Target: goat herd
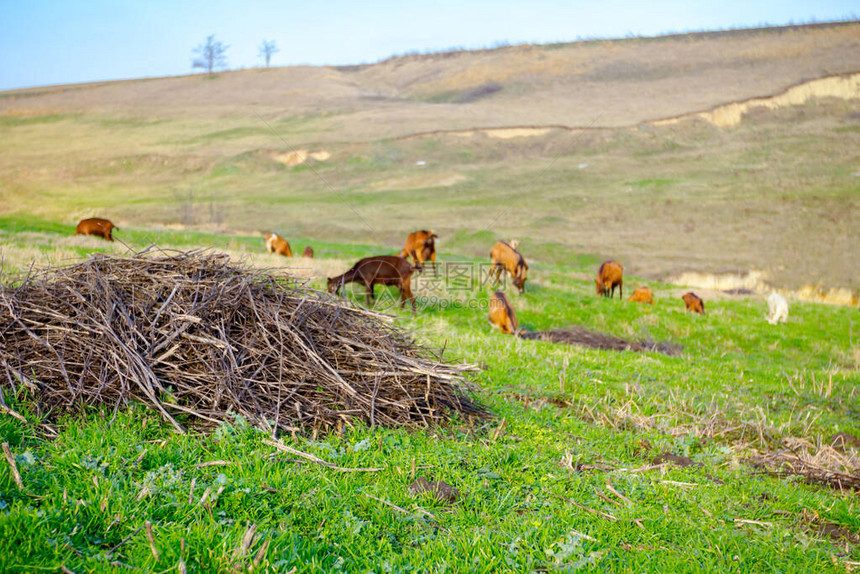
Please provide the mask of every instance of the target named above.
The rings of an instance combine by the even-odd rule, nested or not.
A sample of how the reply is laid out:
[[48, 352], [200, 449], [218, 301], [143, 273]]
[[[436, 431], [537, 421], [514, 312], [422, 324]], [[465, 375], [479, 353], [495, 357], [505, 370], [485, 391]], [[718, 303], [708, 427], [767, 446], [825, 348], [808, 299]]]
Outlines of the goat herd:
[[[435, 242], [438, 236], [428, 229], [410, 233], [399, 255], [372, 256], [361, 259], [343, 274], [328, 279], [327, 286], [329, 292], [340, 293], [340, 289], [347, 283], [356, 282], [365, 286], [368, 306], [375, 300], [374, 285], [395, 286], [399, 289], [402, 308], [409, 300], [415, 313], [415, 298], [411, 289], [411, 278], [414, 271], [423, 271], [425, 263], [431, 262], [435, 274], [436, 251]], [[524, 292], [529, 266], [517, 249], [518, 241], [497, 241], [490, 252], [491, 266], [489, 276], [497, 286], [503, 272], [507, 272], [520, 293]], [[504, 334], [520, 334], [514, 309], [503, 291], [494, 291], [489, 300], [489, 321]], [[612, 298], [617, 287], [619, 292], [619, 299], [623, 298], [623, 265], [617, 261], [609, 260], [600, 264], [595, 281], [597, 294]], [[74, 235], [95, 235], [113, 242], [112, 230], [117, 228], [108, 219], [91, 218], [81, 220]], [[787, 322], [789, 304], [781, 295], [774, 293], [768, 297], [768, 323]], [[275, 233], [270, 233], [264, 237], [268, 253], [292, 257], [291, 247], [288, 241]], [[703, 299], [689, 291], [682, 296], [687, 311], [705, 314]], [[653, 292], [648, 286], [639, 286], [627, 300], [635, 302], [654, 304]], [[314, 254], [313, 248], [307, 245], [302, 256], [312, 258]]]
[[[340, 290], [346, 283], [355, 282], [365, 286], [367, 305], [375, 300], [374, 285], [396, 286], [400, 290], [401, 307], [409, 300], [415, 313], [415, 298], [411, 289], [411, 278], [414, 271], [423, 271], [425, 263], [430, 262], [435, 272], [436, 251], [435, 242], [438, 236], [431, 230], [419, 230], [408, 235], [403, 249], [395, 256], [387, 255], [367, 257], [360, 260], [343, 274], [328, 279], [328, 291], [340, 294]], [[507, 271], [519, 293], [524, 293], [529, 267], [521, 253], [517, 250], [518, 240], [497, 241], [490, 251], [491, 266], [489, 276], [497, 286], [503, 273]], [[489, 321], [503, 333], [518, 335], [520, 332], [513, 307], [503, 291], [495, 291], [489, 299]], [[623, 265], [618, 261], [610, 260], [602, 263], [595, 278], [596, 294], [612, 298], [617, 287], [619, 294], [619, 299], [623, 298]], [[788, 303], [782, 296], [775, 293], [768, 298], [769, 315], [768, 320], [771, 324], [787, 321]], [[265, 239], [270, 253], [290, 254], [289, 242], [271, 232]], [[681, 298], [685, 304], [686, 310], [704, 315], [704, 300], [693, 292], [687, 292]], [[639, 286], [627, 300], [635, 302], [654, 304], [653, 292], [648, 286]], [[282, 245], [286, 251], [280, 250], [272, 245]], [[309, 249], [312, 257], [313, 250], [307, 246], [305, 254]]]

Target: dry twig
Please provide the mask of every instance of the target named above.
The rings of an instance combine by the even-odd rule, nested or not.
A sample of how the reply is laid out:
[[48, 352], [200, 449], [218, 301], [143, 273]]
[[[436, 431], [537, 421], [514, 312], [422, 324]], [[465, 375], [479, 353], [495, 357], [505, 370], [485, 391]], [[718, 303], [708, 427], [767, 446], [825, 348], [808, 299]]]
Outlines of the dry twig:
[[606, 488], [613, 494], [617, 497], [622, 500], [629, 505], [633, 506], [633, 501], [628, 498], [615, 489], [612, 485], [607, 483]]
[[209, 461], [197, 464], [195, 468], [200, 469], [215, 466], [225, 466], [233, 464], [229, 461], [219, 460]]
[[617, 517], [613, 515], [588, 507], [568, 498], [556, 495], [551, 495], [561, 500], [569, 503], [581, 509], [605, 519], [613, 522], [617, 521]]
[[385, 468], [357, 468], [341, 467], [337, 466], [311, 454], [302, 452], [292, 448], [279, 442], [263, 439], [263, 443], [285, 452], [295, 455], [331, 469], [346, 472], [375, 472], [383, 470]]
[[249, 525], [244, 534], [241, 542], [234, 552], [233, 556], [234, 562], [247, 554], [249, 549], [253, 543], [256, 536], [257, 529], [257, 525], [253, 523]]
[[386, 505], [403, 514], [410, 515], [411, 513], [403, 508], [381, 498], [365, 493], [364, 493], [367, 497], [382, 503]]
[[7, 442], [3, 442], [2, 447], [5, 457], [11, 469], [12, 475], [13, 473], [13, 478], [20, 491], [24, 488], [22, 479], [17, 467], [17, 465], [14, 457]]
[[265, 539], [261, 545], [253, 560], [253, 567], [257, 568], [265, 557], [270, 543], [270, 539]]
[[150, 546], [151, 551], [154, 557], [156, 562], [159, 560], [159, 553], [155, 545], [153, 531], [151, 522], [147, 520], [145, 523], [145, 528], [146, 536]]

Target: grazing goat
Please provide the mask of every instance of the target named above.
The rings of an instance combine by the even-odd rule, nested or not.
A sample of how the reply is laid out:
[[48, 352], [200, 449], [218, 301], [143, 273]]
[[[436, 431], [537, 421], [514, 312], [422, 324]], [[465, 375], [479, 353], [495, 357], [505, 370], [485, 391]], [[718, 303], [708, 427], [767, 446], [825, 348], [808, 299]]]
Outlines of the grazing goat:
[[112, 229], [119, 229], [109, 220], [101, 218], [89, 218], [80, 221], [76, 228], [75, 235], [93, 235], [101, 237], [109, 241], [113, 241], [112, 233]]
[[653, 293], [649, 287], [645, 286], [640, 286], [635, 289], [633, 293], [628, 299], [630, 301], [642, 303], [654, 304]]
[[698, 313], [704, 315], [705, 313], [703, 300], [698, 296], [692, 292], [688, 292], [682, 296], [684, 302], [686, 307], [686, 311], [690, 311]]
[[413, 313], [415, 313], [415, 298], [411, 290], [411, 278], [414, 268], [407, 259], [397, 256], [375, 256], [361, 259], [349, 270], [342, 275], [328, 279], [327, 287], [329, 292], [340, 293], [340, 288], [347, 283], [356, 282], [365, 285], [367, 292], [367, 305], [371, 306], [371, 300], [375, 301], [374, 285], [378, 284], [398, 287], [401, 297], [401, 307], [403, 307], [407, 299], [411, 301]]
[[619, 298], [623, 298], [623, 268], [622, 264], [614, 260], [609, 260], [602, 263], [599, 269], [595, 280], [596, 286], [596, 294], [611, 297], [613, 297], [616, 286], [619, 288]]
[[504, 269], [512, 276], [514, 286], [522, 293], [525, 291], [525, 281], [527, 280], [528, 266], [525, 260], [519, 252], [509, 244], [503, 241], [498, 241], [493, 247], [490, 254], [492, 265], [489, 276], [494, 277], [494, 284], [498, 284], [500, 280], [500, 275]]
[[785, 323], [787, 322], [789, 311], [788, 301], [781, 295], [777, 293], [773, 293], [767, 298], [768, 312], [768, 316], [767, 320], [772, 326], [780, 322]]
[[418, 270], [423, 270], [423, 263], [430, 260], [433, 264], [434, 275], [435, 273], [435, 261], [436, 257], [435, 240], [439, 237], [431, 230], [421, 230], [409, 234], [406, 240], [404, 247], [399, 256], [405, 258], [411, 258]]
[[517, 318], [504, 292], [496, 290], [490, 298], [489, 303], [489, 320], [491, 324], [495, 326], [504, 334], [510, 334], [517, 335], [519, 334]]
[[265, 236], [265, 241], [267, 249], [270, 254], [275, 253], [287, 257], [292, 257], [292, 251], [289, 242], [274, 232], [271, 232]]
[[312, 247], [310, 246], [306, 246], [303, 252], [303, 257], [308, 258], [314, 258], [314, 251]]

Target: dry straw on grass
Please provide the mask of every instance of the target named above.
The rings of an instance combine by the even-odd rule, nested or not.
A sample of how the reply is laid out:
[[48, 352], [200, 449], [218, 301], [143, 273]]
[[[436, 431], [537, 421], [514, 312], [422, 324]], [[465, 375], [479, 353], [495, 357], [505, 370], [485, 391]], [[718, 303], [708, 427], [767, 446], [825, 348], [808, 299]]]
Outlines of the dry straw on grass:
[[[763, 419], [742, 421], [727, 419], [724, 412], [710, 409], [700, 412], [682, 397], [672, 397], [673, 411], [649, 415], [643, 414], [643, 406], [630, 399], [617, 408], [609, 403], [609, 395], [596, 401], [570, 402], [560, 399], [532, 398], [516, 394], [511, 397], [539, 408], [551, 402], [562, 408], [572, 408], [584, 420], [607, 428], [637, 431], [656, 431], [673, 437], [686, 436], [702, 437], [728, 443], [734, 453], [744, 453], [745, 461], [767, 474], [784, 477], [794, 475], [810, 483], [820, 484], [839, 490], [860, 490], [860, 440], [852, 435], [842, 432], [827, 439], [830, 444], [792, 436], [778, 437], [790, 431], [790, 426], [772, 427]], [[562, 465], [574, 469], [571, 456], [562, 458]]]
[[806, 440], [793, 438], [783, 440], [784, 449], [756, 454], [749, 459], [752, 464], [767, 473], [778, 476], [798, 475], [808, 482], [826, 485], [841, 490], [847, 489], [860, 490], [860, 453], [857, 449], [848, 447], [837, 449], [825, 444], [818, 447]]
[[73, 266], [41, 270], [18, 286], [0, 286], [0, 388], [6, 392], [29, 391], [41, 415], [53, 416], [89, 405], [108, 405], [114, 412], [134, 400], [152, 406], [179, 431], [183, 430], [183, 418], [195, 425], [217, 424], [236, 412], [266, 431], [329, 429], [358, 420], [371, 425], [429, 426], [459, 413], [465, 416], [486, 414], [482, 407], [471, 400], [463, 374], [475, 366], [446, 364], [433, 359], [384, 316], [357, 308], [344, 301], [312, 290], [295, 281], [233, 263], [227, 255], [209, 251], [167, 252], [153, 250], [127, 256], [99, 254]]

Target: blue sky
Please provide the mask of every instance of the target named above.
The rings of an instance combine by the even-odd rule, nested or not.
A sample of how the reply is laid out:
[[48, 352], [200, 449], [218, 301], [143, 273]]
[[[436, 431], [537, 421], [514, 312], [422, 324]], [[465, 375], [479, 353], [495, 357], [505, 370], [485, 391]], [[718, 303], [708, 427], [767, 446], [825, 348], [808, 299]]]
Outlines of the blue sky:
[[441, 0], [430, 4], [399, 1], [268, 1], [230, 2], [219, 0], [166, 1], [97, 0], [76, 2], [71, 0], [0, 0], [0, 90], [41, 85], [191, 73], [192, 50], [210, 34], [229, 45], [227, 56], [229, 68], [251, 67], [263, 64], [257, 50], [263, 39], [275, 40], [280, 50], [273, 58], [272, 65], [363, 63], [411, 51], [439, 50], [452, 47], [479, 48], [501, 43], [569, 41], [582, 37], [622, 37], [630, 34], [649, 35], [683, 31], [856, 18], [860, 8], [858, 1], [819, 0], [815, 2], [790, 0], [698, 2], [691, 0], [618, 1], [484, 0], [470, 2]]

